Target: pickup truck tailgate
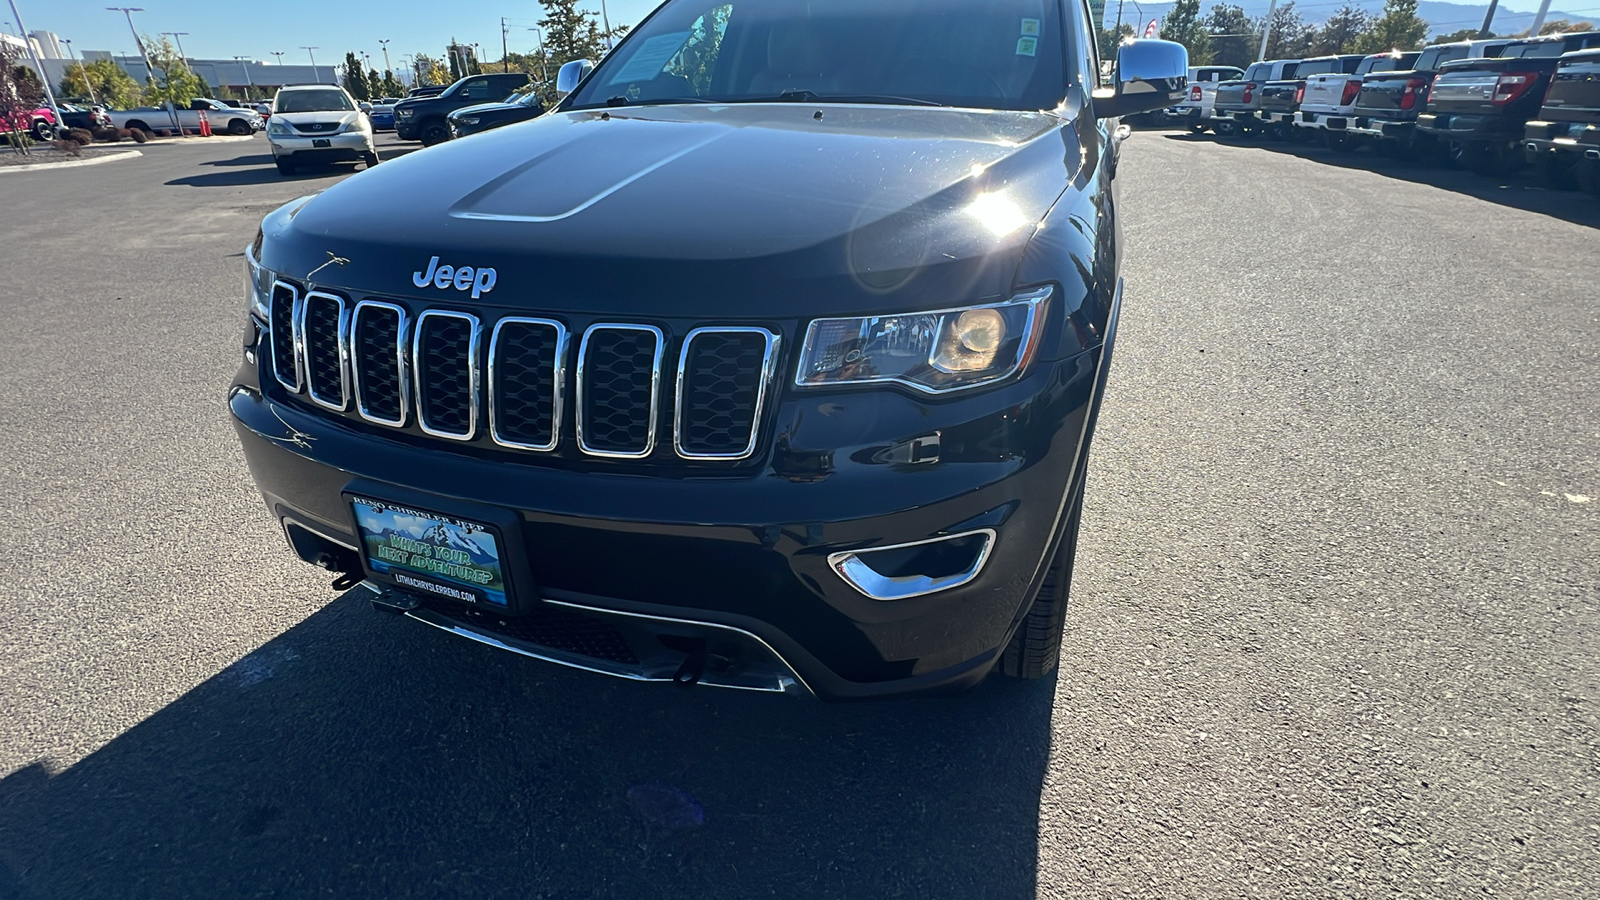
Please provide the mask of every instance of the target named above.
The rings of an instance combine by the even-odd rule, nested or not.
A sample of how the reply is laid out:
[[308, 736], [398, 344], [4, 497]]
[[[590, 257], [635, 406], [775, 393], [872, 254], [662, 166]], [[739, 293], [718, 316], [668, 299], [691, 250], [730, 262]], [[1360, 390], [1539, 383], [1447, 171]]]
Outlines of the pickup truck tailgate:
[[1305, 84], [1305, 89], [1301, 104], [1302, 108], [1331, 109], [1340, 107], [1345, 85], [1351, 80], [1360, 76], [1336, 74], [1310, 76]]
[[[1245, 82], [1226, 82], [1218, 85], [1214, 102], [1217, 107], [1232, 109], [1249, 108], [1255, 108], [1259, 106], [1260, 94], [1257, 84]], [[1245, 99], [1248, 93], [1249, 99]]]
[[1547, 118], [1558, 116], [1565, 121], [1583, 121], [1600, 123], [1600, 54], [1585, 54], [1582, 58], [1570, 61], [1563, 61], [1554, 76], [1544, 102], [1542, 116]]
[[1282, 112], [1292, 112], [1297, 106], [1296, 98], [1301, 82], [1272, 82], [1265, 85], [1261, 91], [1260, 108], [1265, 111]]

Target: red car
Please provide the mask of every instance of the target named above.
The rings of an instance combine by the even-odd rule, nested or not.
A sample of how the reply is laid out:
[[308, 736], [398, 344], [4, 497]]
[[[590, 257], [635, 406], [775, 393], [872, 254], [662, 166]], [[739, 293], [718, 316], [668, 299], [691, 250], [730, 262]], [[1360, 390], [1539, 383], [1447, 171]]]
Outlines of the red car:
[[[16, 130], [30, 132], [34, 138], [41, 141], [50, 139], [55, 136], [56, 114], [49, 107], [41, 107], [34, 110], [32, 114], [23, 121], [16, 122]], [[9, 134], [13, 129], [13, 123], [6, 117], [0, 115], [0, 134]]]

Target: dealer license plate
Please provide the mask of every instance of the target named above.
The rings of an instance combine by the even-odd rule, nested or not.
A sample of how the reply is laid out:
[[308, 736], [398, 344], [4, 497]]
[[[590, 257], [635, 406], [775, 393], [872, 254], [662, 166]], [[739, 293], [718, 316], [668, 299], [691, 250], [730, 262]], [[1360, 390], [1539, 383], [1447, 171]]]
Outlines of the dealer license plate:
[[313, 148], [331, 148], [331, 143], [330, 139], [313, 139]]
[[363, 556], [370, 571], [404, 588], [437, 597], [504, 607], [509, 606], [500, 538], [492, 526], [367, 498], [353, 497], [351, 501], [362, 544]]

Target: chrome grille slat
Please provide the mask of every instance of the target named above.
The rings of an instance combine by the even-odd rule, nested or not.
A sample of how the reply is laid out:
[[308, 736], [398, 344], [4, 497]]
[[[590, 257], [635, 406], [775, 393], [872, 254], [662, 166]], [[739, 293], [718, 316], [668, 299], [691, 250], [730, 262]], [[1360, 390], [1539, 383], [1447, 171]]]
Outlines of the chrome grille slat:
[[674, 450], [684, 459], [737, 460], [748, 458], [757, 447], [760, 422], [766, 395], [775, 374], [780, 337], [762, 328], [732, 327], [704, 327], [693, 330], [685, 339], [679, 360], [675, 393]]
[[586, 329], [577, 359], [577, 437], [580, 451], [591, 456], [621, 459], [644, 459], [655, 450], [659, 403], [661, 368], [665, 342], [663, 332], [654, 326], [622, 323], [597, 323]]
[[349, 316], [345, 300], [340, 296], [318, 291], [308, 291], [300, 304], [298, 320], [303, 373], [308, 397], [320, 407], [343, 412], [349, 405], [348, 365], [348, 340]]
[[[271, 341], [271, 358], [274, 378], [284, 387], [293, 392], [299, 392], [302, 387], [300, 356], [297, 337], [299, 316], [300, 294], [295, 287], [278, 280], [272, 285], [269, 312], [269, 337]], [[289, 370], [287, 379], [284, 369]]]
[[408, 416], [409, 400], [406, 348], [408, 317], [405, 310], [396, 305], [374, 300], [364, 300], [357, 304], [352, 314], [349, 340], [353, 393], [357, 411], [365, 420], [395, 427], [404, 427]]
[[551, 319], [508, 317], [497, 321], [491, 338], [488, 367], [488, 385], [490, 436], [495, 443], [508, 448], [549, 453], [559, 448], [564, 410], [566, 371], [565, 362], [570, 336], [565, 326]]
[[478, 317], [464, 313], [430, 309], [418, 318], [413, 335], [413, 370], [418, 425], [426, 434], [458, 441], [470, 441], [476, 436], [479, 416], [479, 356], [481, 329]]

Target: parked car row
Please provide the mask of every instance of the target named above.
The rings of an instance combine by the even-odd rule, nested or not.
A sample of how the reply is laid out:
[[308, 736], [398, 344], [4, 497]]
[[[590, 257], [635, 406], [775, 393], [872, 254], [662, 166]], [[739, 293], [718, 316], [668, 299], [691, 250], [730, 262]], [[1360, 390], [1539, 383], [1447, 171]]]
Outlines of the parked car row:
[[394, 128], [399, 139], [420, 141], [427, 147], [453, 138], [450, 115], [456, 111], [485, 104], [500, 104], [532, 82], [530, 76], [524, 73], [489, 73], [465, 77], [434, 95], [409, 97], [394, 105]]
[[1257, 62], [1235, 79], [1212, 84], [1193, 68], [1187, 101], [1166, 112], [1182, 118], [1192, 130], [1247, 137], [1259, 135], [1294, 140], [1320, 138], [1332, 149], [1347, 153], [1367, 146], [1386, 155], [1432, 157], [1454, 161], [1483, 174], [1501, 174], [1529, 162], [1554, 182], [1564, 182], [1574, 175], [1587, 186], [1600, 186], [1600, 30], [1523, 39], [1476, 40], [1431, 45], [1420, 51]]
[[185, 131], [199, 131], [201, 113], [206, 115], [209, 128], [215, 132], [236, 135], [250, 135], [265, 129], [265, 119], [256, 109], [231, 107], [218, 100], [196, 97], [186, 107], [170, 111], [163, 107], [141, 107], [124, 111], [110, 111], [109, 116], [114, 127], [140, 130], [148, 132], [174, 129], [173, 120], [175, 115], [179, 127]]

